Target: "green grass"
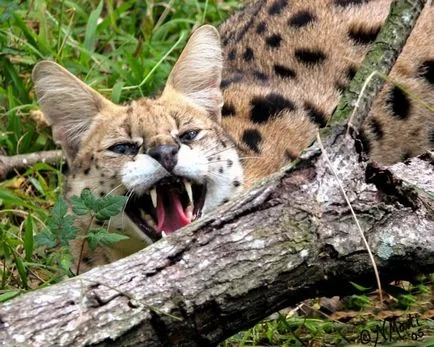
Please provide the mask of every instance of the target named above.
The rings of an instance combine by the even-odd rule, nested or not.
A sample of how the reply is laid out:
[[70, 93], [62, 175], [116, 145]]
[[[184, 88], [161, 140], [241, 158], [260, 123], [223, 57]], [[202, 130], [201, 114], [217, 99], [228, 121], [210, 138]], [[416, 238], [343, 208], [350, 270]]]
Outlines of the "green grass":
[[[110, 99], [117, 103], [155, 93], [163, 86], [167, 76], [193, 28], [204, 23], [219, 24], [226, 18], [230, 12], [241, 5], [241, 0], [168, 0], [164, 1], [138, 0], [113, 1], [79, 0], [28, 0], [22, 1], [0, 0], [0, 155], [11, 155], [28, 153], [55, 148], [48, 127], [32, 119], [32, 111], [37, 109], [31, 78], [31, 71], [35, 63], [43, 59], [55, 60]], [[55, 283], [69, 275], [70, 256], [64, 248], [53, 250], [38, 246], [36, 235], [40, 235], [52, 221], [50, 210], [62, 192], [63, 181], [62, 168], [39, 163], [23, 172], [16, 172], [0, 183], [0, 302], [8, 300], [22, 293]], [[280, 317], [276, 319], [267, 320], [248, 331], [241, 332], [225, 342], [222, 346], [300, 346], [310, 341], [332, 345], [356, 335], [361, 327], [347, 330], [345, 324], [331, 321], [323, 318]], [[369, 298], [363, 294], [352, 298], [352, 305], [358, 308], [369, 305]], [[402, 299], [404, 307], [409, 307], [417, 300], [409, 291]]]

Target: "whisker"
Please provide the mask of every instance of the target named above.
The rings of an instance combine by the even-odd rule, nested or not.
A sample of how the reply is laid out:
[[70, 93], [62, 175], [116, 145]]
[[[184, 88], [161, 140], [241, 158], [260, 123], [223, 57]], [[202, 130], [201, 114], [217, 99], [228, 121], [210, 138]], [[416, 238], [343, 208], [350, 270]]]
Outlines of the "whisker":
[[214, 150], [219, 147], [219, 144], [217, 144], [212, 147], [207, 149], [204, 153], [208, 153]]
[[124, 224], [125, 220], [124, 218], [126, 214], [125, 211], [127, 205], [130, 199], [132, 198], [135, 193], [135, 191], [133, 189], [129, 189], [126, 194], [127, 199], [123, 207], [122, 212], [121, 224], [123, 229], [125, 226]]
[[218, 154], [220, 154], [224, 152], [235, 148], [235, 146], [231, 146], [233, 147], [227, 147], [219, 151], [204, 155], [206, 156], [204, 157], [210, 158], [208, 157], [214, 156]]
[[116, 186], [110, 191], [105, 195], [110, 195], [112, 193], [117, 189], [123, 185], [121, 182], [120, 184]]

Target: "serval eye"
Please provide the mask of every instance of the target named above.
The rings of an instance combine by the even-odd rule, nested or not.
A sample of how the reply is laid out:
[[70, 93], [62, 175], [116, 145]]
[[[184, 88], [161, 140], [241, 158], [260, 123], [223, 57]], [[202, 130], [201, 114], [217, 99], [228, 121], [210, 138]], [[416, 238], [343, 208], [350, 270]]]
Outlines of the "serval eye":
[[190, 130], [183, 133], [179, 136], [179, 139], [183, 142], [188, 142], [194, 140], [199, 133], [199, 130]]
[[116, 144], [108, 148], [108, 150], [118, 154], [131, 155], [135, 155], [137, 154], [139, 150], [139, 146], [137, 144], [131, 143], [119, 143], [121, 144]]

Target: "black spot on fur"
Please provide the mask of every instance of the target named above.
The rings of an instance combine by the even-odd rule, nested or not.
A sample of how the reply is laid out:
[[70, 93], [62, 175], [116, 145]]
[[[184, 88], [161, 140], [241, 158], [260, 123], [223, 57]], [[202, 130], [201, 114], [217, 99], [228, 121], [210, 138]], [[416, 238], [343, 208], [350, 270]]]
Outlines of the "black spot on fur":
[[262, 137], [260, 133], [257, 129], [249, 129], [245, 130], [242, 136], [242, 141], [253, 151], [257, 153], [260, 153], [259, 146], [262, 140]]
[[408, 118], [410, 112], [411, 104], [409, 99], [407, 95], [398, 87], [394, 86], [389, 93], [389, 97], [387, 102], [391, 110], [393, 115], [399, 119], [404, 119]]
[[233, 49], [229, 51], [228, 56], [228, 60], [234, 60], [236, 57], [236, 53], [235, 49]]
[[335, 89], [342, 93], [344, 92], [347, 87], [347, 84], [345, 83], [339, 82], [341, 81], [336, 81], [334, 85]]
[[427, 60], [423, 62], [419, 68], [419, 75], [427, 80], [429, 83], [434, 84], [434, 60]]
[[234, 182], [233, 180], [233, 185], [236, 187], [238, 187], [242, 184], [237, 180], [235, 180]]
[[82, 172], [86, 175], [88, 175], [90, 171], [90, 167], [89, 167], [87, 168]]
[[230, 159], [228, 159], [227, 161], [227, 165], [228, 169], [230, 167], [232, 167], [233, 163], [234, 162]]
[[281, 41], [282, 41], [282, 37], [278, 34], [274, 34], [266, 38], [266, 43], [269, 47], [273, 48], [277, 48], [280, 47]]
[[208, 161], [210, 162], [215, 158], [212, 157], [208, 157]]
[[282, 110], [292, 111], [296, 108], [293, 102], [277, 93], [271, 93], [265, 97], [256, 97], [251, 100], [251, 120], [255, 123], [262, 123], [267, 122], [270, 118], [275, 116], [279, 114]]
[[287, 5], [288, 4], [287, 0], [275, 0], [268, 10], [268, 13], [271, 15], [279, 15], [282, 11]]
[[347, 70], [346, 74], [348, 79], [351, 80], [353, 79], [357, 72], [357, 68], [353, 65], [350, 65], [347, 69]]
[[381, 28], [380, 26], [367, 28], [362, 28], [358, 26], [356, 26], [349, 29], [348, 34], [349, 38], [357, 44], [365, 45], [374, 42]]
[[219, 171], [220, 174], [223, 174], [224, 170], [223, 167], [220, 167], [218, 171]]
[[288, 23], [289, 26], [296, 28], [300, 28], [305, 26], [315, 21], [316, 17], [310, 12], [306, 10], [301, 10], [289, 18]]
[[257, 7], [255, 8], [254, 8], [249, 17], [251, 19], [247, 20], [241, 30], [237, 31], [237, 35], [235, 39], [236, 43], [237, 42], [241, 41], [250, 28], [253, 24], [256, 19], [258, 14], [261, 10], [265, 3], [265, 1], [258, 1], [254, 4], [253, 5]]
[[222, 110], [221, 112], [223, 117], [225, 117], [234, 116], [236, 112], [233, 104], [229, 102], [225, 102], [222, 108]]
[[257, 26], [256, 28], [256, 32], [257, 34], [261, 34], [263, 33], [267, 30], [267, 26], [265, 22], [260, 22]]
[[276, 64], [274, 66], [274, 70], [276, 74], [280, 77], [285, 78], [295, 78], [296, 74], [297, 73], [293, 70], [289, 68], [282, 65]]
[[432, 150], [434, 147], [434, 128], [430, 130], [429, 135], [429, 140], [432, 146]]
[[408, 165], [408, 160], [413, 157], [412, 153], [408, 151], [407, 151], [403, 153], [402, 153], [400, 162], [405, 162], [407, 161], [406, 165], [407, 163]]
[[355, 143], [357, 153], [361, 153], [363, 152], [369, 155], [371, 148], [370, 142], [363, 130], [364, 129], [361, 129]]
[[268, 80], [268, 76], [263, 73], [259, 71], [255, 71], [253, 74], [256, 78], [262, 81], [263, 81], [263, 82]]
[[243, 55], [243, 59], [247, 62], [248, 62], [254, 59], [254, 57], [253, 50], [249, 47], [247, 47], [244, 52]]
[[327, 123], [327, 119], [326, 115], [312, 104], [309, 102], [305, 102], [304, 105], [304, 109], [306, 112], [311, 121], [316, 124], [320, 127], [325, 127]]
[[87, 265], [91, 265], [92, 263], [92, 257], [88, 256], [84, 256], [82, 259], [83, 262]]
[[243, 75], [238, 73], [237, 73], [230, 77], [231, 78], [224, 79], [221, 81], [220, 88], [224, 89], [225, 88], [230, 85], [234, 83], [238, 83], [239, 82], [243, 79]]
[[361, 5], [370, 1], [371, 0], [336, 0], [334, 1], [337, 6], [341, 6], [344, 7], [352, 5]]
[[372, 117], [369, 121], [368, 125], [374, 135], [376, 140], [379, 140], [383, 138], [384, 134], [382, 127], [382, 126], [378, 121], [377, 119], [373, 118]]
[[99, 195], [100, 197], [104, 197], [105, 196], [105, 192], [100, 192]]
[[306, 65], [310, 66], [323, 63], [323, 62], [326, 58], [326, 57], [325, 53], [319, 50], [311, 49], [305, 48], [307, 49], [296, 49], [295, 52], [295, 58], [300, 62]]

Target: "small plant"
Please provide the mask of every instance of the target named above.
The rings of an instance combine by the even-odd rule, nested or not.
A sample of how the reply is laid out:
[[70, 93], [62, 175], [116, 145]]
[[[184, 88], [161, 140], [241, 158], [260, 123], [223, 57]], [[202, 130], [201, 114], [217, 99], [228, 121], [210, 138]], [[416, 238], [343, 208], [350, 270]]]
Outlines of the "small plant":
[[[98, 221], [103, 222], [120, 213], [125, 205], [127, 198], [123, 196], [109, 195], [102, 198], [97, 198], [91, 193], [89, 189], [84, 189], [80, 196], [73, 196], [71, 199], [72, 210], [73, 214], [67, 214], [68, 210], [68, 206], [63, 198], [59, 198], [51, 210], [46, 229], [35, 236], [35, 240], [38, 247], [45, 247], [49, 249], [60, 248], [58, 263], [64, 270], [69, 271], [71, 264], [71, 258], [68, 246], [69, 241], [76, 239], [82, 239], [84, 245], [85, 241], [92, 250], [101, 245], [111, 245], [129, 237], [116, 233], [108, 232], [104, 227], [92, 227], [94, 221]], [[78, 216], [87, 217], [88, 223], [86, 230], [82, 230], [74, 224]], [[81, 259], [81, 255], [78, 263], [80, 264]], [[79, 264], [77, 271], [79, 273]]]

